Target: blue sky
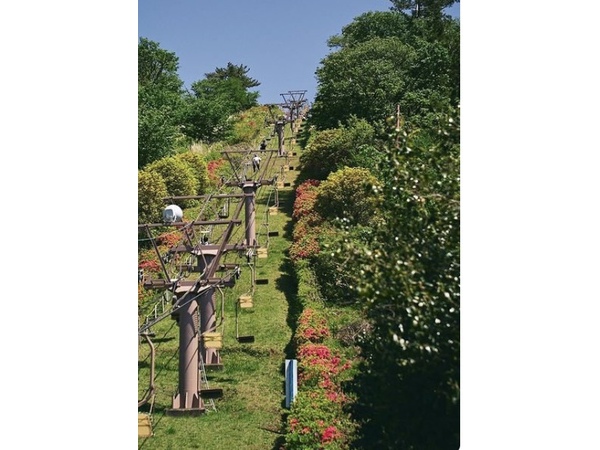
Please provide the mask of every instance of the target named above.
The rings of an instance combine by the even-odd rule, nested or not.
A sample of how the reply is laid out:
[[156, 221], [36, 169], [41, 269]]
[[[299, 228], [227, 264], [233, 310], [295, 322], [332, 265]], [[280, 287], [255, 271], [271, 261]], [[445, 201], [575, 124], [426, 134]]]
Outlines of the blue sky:
[[[256, 88], [260, 92], [259, 103], [281, 103], [283, 99], [280, 94], [292, 90], [306, 90], [306, 98], [313, 101], [317, 85], [314, 73], [320, 62], [330, 51], [326, 44], [327, 38], [338, 33], [357, 16], [368, 11], [388, 11], [392, 3], [388, 0], [306, 0], [294, 2], [270, 0], [253, 1], [235, 0], [183, 0], [177, 1], [155, 0], [143, 0], [138, 3], [138, 36], [158, 42], [163, 49], [173, 52], [179, 57], [179, 75], [188, 89], [192, 82], [204, 78], [205, 73], [214, 71], [216, 67], [225, 67], [228, 62], [247, 65], [250, 69], [248, 75], [262, 83]], [[457, 18], [459, 11], [459, 4], [455, 4], [448, 12]]]

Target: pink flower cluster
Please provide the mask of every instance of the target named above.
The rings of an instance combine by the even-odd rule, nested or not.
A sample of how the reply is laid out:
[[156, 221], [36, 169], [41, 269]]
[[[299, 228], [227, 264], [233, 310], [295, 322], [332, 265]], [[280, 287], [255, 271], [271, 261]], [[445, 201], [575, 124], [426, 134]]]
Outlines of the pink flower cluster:
[[158, 262], [154, 260], [142, 260], [138, 265], [139, 269], [143, 269], [146, 271], [155, 272], [159, 272], [161, 268]]
[[292, 217], [296, 220], [313, 211], [314, 204], [316, 199], [317, 191], [320, 181], [309, 179], [302, 183], [296, 190], [296, 198], [294, 204]]
[[157, 237], [156, 240], [159, 245], [163, 245], [169, 248], [176, 246], [182, 240], [182, 236], [181, 232], [176, 231], [162, 234]]
[[335, 426], [328, 426], [323, 432], [321, 435], [321, 443], [327, 443], [332, 441], [340, 437], [341, 436], [339, 431], [338, 430]]
[[324, 317], [317, 315], [313, 309], [307, 308], [302, 313], [299, 318], [297, 328], [295, 334], [295, 340], [298, 346], [299, 345], [310, 342], [315, 343], [322, 342], [324, 338], [328, 337], [330, 333], [327, 323]]

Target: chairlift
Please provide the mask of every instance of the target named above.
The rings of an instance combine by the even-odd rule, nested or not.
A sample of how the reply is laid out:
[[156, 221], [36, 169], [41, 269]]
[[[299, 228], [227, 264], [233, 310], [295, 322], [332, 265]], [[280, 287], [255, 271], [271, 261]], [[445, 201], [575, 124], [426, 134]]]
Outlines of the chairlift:
[[223, 389], [221, 388], [205, 388], [200, 390], [200, 396], [204, 399], [218, 399], [223, 397]]
[[215, 349], [217, 350], [222, 348], [222, 334], [219, 332], [206, 332], [202, 334], [203, 344], [206, 349]]
[[228, 197], [220, 210], [219, 209], [218, 216], [219, 218], [224, 219], [229, 217], [229, 210], [230, 200]]
[[242, 308], [248, 308], [252, 307], [252, 296], [247, 294], [241, 296], [236, 303], [236, 313], [235, 320], [236, 336], [236, 340], [240, 343], [252, 343], [255, 341], [255, 337], [252, 335], [245, 335], [239, 336], [239, 310]]

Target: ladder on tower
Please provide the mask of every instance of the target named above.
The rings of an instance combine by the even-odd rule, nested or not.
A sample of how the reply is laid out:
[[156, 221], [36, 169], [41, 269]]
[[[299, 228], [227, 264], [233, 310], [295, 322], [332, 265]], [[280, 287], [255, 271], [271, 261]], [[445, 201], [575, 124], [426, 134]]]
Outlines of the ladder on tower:
[[[199, 355], [200, 382], [201, 386], [200, 387], [201, 397], [203, 391], [205, 392], [210, 391], [209, 385], [206, 374], [206, 369], [204, 364], [204, 360], [201, 351]], [[209, 398], [203, 397], [204, 403], [205, 403], [205, 407], [207, 411], [216, 411], [216, 407], [213, 398]]]

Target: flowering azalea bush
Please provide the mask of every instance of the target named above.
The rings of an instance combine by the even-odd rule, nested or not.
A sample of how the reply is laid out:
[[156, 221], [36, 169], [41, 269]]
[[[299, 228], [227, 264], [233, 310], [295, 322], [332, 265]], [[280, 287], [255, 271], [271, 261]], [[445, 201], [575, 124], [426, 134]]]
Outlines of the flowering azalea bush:
[[348, 449], [355, 429], [351, 417], [343, 410], [348, 401], [348, 397], [342, 392], [340, 385], [341, 374], [351, 366], [349, 362], [343, 363], [338, 355], [333, 354], [329, 348], [322, 344], [307, 343], [301, 346], [297, 353], [299, 365], [299, 391], [292, 405], [286, 424], [286, 449]]
[[345, 450], [350, 448], [350, 440], [354, 429], [351, 420], [337, 408], [332, 408], [324, 397], [317, 395], [308, 395], [299, 393], [292, 407], [292, 411], [288, 417], [285, 446], [286, 450], [305, 449]]
[[320, 314], [318, 314], [313, 308], [306, 308], [301, 314], [298, 320], [298, 324], [294, 338], [297, 345], [300, 345], [308, 343], [318, 343], [322, 342], [324, 338], [330, 336], [330, 331], [328, 327], [326, 319]]
[[159, 263], [155, 260], [143, 260], [138, 263], [138, 268], [148, 272], [152, 272], [156, 273], [160, 272], [161, 268]]
[[288, 450], [305, 449], [349, 449], [355, 434], [355, 424], [345, 409], [350, 401], [349, 397], [342, 391], [341, 384], [351, 365], [349, 361], [345, 362], [326, 345], [326, 340], [331, 334], [325, 315], [319, 311], [320, 297], [313, 270], [308, 261], [320, 253], [320, 239], [332, 233], [332, 226], [323, 223], [321, 215], [313, 211], [320, 181], [308, 179], [297, 188], [293, 212], [295, 223], [293, 233], [293, 242], [288, 252], [294, 264], [299, 281], [298, 288], [298, 297], [304, 308], [299, 317], [293, 340], [296, 347], [296, 357], [298, 361], [298, 393], [293, 402], [286, 423], [284, 448]]
[[220, 182], [221, 176], [226, 176], [225, 167], [226, 160], [222, 158], [212, 160], [207, 163], [207, 169], [209, 182], [211, 186], [218, 186]]
[[292, 215], [293, 219], [297, 220], [309, 213], [313, 212], [318, 190], [317, 188], [321, 182], [317, 180], [309, 179], [302, 183], [296, 190], [296, 197], [294, 203], [293, 211]]
[[301, 259], [305, 259], [315, 255], [319, 252], [320, 248], [318, 239], [318, 235], [316, 233], [312, 233], [305, 236], [299, 240], [292, 243], [289, 249], [290, 258], [294, 261]]
[[269, 110], [267, 106], [256, 106], [246, 110], [242, 113], [235, 116], [233, 122], [233, 128], [231, 136], [229, 136], [227, 140], [229, 144], [234, 144], [242, 142], [251, 142], [256, 140], [265, 130], [264, 126], [266, 122]]
[[[298, 377], [299, 383], [310, 385], [317, 385], [325, 389], [329, 392], [337, 391], [340, 379], [339, 375], [351, 367], [349, 362], [343, 363], [339, 355], [334, 355], [326, 345], [309, 343], [303, 345], [298, 349], [299, 373]], [[338, 396], [332, 396], [329, 400], [339, 400]]]
[[322, 221], [321, 216], [313, 211], [314, 205], [316, 199], [317, 191], [320, 181], [309, 179], [300, 185], [296, 190], [296, 196], [292, 216], [295, 220], [293, 232], [293, 242], [289, 250], [290, 258], [294, 261], [309, 258], [318, 254], [320, 249], [319, 240], [319, 236], [322, 230], [319, 226]]
[[287, 418], [285, 448], [289, 450], [300, 449], [348, 449], [354, 435], [355, 426], [349, 415], [344, 410], [349, 401], [349, 397], [342, 392], [341, 383], [351, 366], [350, 361], [344, 361], [323, 342], [331, 334], [325, 316], [313, 307], [306, 307], [300, 315], [294, 337], [297, 348], [296, 356], [298, 361], [298, 393], [292, 404], [290, 413]]
[[157, 244], [160, 246], [165, 246], [169, 248], [173, 247], [179, 244], [182, 239], [182, 233], [178, 231], [174, 231], [172, 232], [166, 233], [159, 235], [156, 239]]

